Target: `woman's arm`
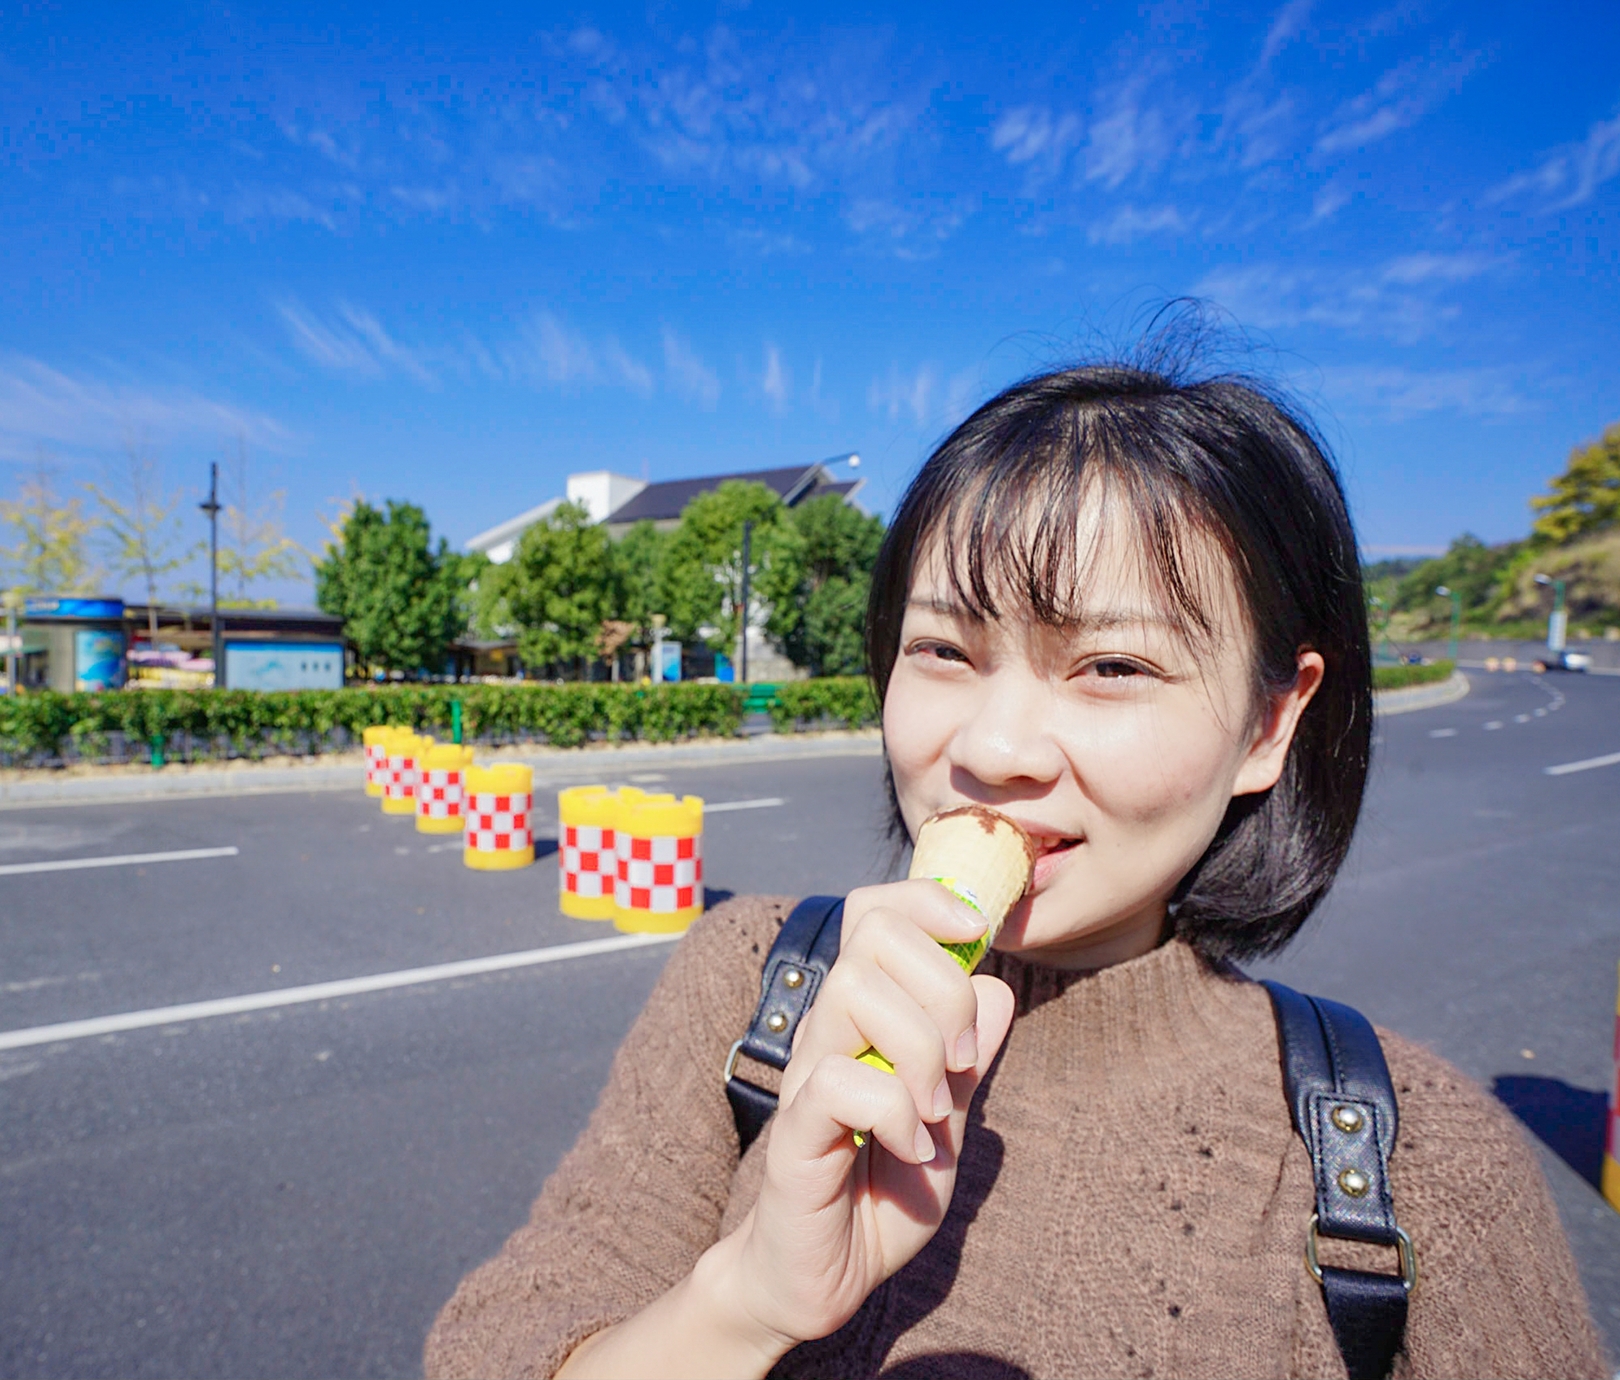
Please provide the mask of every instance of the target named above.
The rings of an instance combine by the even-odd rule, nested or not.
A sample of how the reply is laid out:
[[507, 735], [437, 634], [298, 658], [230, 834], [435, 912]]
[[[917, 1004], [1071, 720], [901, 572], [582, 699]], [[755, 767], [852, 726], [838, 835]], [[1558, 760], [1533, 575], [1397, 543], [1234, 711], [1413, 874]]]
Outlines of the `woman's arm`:
[[[800, 1031], [770, 1132], [761, 1194], [739, 1228], [704, 1254], [689, 1275], [632, 1317], [581, 1344], [558, 1373], [569, 1377], [763, 1375], [797, 1343], [829, 1335], [852, 1316], [870, 1292], [926, 1246], [948, 1211], [969, 1104], [1005, 1037], [1014, 1011], [1011, 991], [994, 977], [969, 978], [935, 941], [972, 939], [984, 923], [933, 883], [909, 882], [850, 895], [840, 958]], [[897, 1073], [882, 1072], [852, 1057], [873, 1044], [891, 1057]], [[872, 1142], [858, 1151], [850, 1132], [870, 1127]]]

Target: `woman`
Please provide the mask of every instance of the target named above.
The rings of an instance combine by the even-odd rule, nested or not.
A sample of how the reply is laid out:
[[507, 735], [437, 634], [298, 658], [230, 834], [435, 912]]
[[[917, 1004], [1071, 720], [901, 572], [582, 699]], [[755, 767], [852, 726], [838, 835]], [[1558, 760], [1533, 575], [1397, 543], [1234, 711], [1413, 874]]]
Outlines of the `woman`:
[[[983, 922], [935, 883], [912, 880], [850, 893], [839, 959], [798, 1031], [773, 1122], [742, 1158], [718, 1071], [755, 1005], [761, 964], [791, 900], [729, 901], [693, 926], [621, 1050], [595, 1116], [502, 1254], [464, 1280], [427, 1342], [430, 1375], [743, 1376], [1345, 1375], [1320, 1294], [1301, 1258], [1313, 1197], [1310, 1161], [1289, 1120], [1268, 996], [1231, 964], [1284, 946], [1323, 896], [1349, 845], [1365, 782], [1371, 730], [1369, 652], [1354, 538], [1335, 473], [1308, 428], [1254, 385], [1226, 378], [1187, 384], [1148, 370], [1096, 366], [1036, 378], [1008, 390], [965, 421], [924, 466], [900, 506], [873, 579], [868, 636], [898, 823], [910, 834], [936, 809], [978, 801], [1018, 820], [1039, 846], [1032, 887], [971, 979], [938, 946], [978, 935]], [[1385, 1033], [1402, 1125], [1390, 1172], [1396, 1208], [1422, 1262], [1397, 1375], [1606, 1375], [1569, 1253], [1535, 1161], [1503, 1110], [1434, 1055]], [[1380, 1249], [1337, 1245], [1333, 1263], [1390, 1270]], [[871, 1045], [895, 1063], [894, 1076], [852, 1058]]]

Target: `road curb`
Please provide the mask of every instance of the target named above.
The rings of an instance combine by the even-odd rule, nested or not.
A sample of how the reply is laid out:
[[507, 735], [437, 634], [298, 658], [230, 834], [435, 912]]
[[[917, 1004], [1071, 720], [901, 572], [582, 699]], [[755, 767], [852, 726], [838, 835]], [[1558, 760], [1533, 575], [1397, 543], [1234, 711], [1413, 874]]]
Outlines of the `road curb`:
[[[0, 781], [0, 811], [67, 805], [142, 803], [181, 799], [362, 789], [363, 757], [345, 753], [343, 761], [262, 763], [192, 769], [134, 770], [125, 772]], [[535, 787], [619, 778], [630, 772], [667, 767], [730, 766], [818, 757], [881, 756], [882, 746], [877, 729], [797, 735], [764, 734], [737, 740], [714, 739], [671, 744], [599, 745], [578, 749], [558, 749], [529, 744], [479, 751], [483, 758], [525, 762], [535, 768]]]
[[1385, 716], [1399, 714], [1451, 704], [1466, 696], [1471, 688], [1468, 677], [1456, 670], [1449, 679], [1441, 683], [1374, 692], [1374, 706], [1376, 714]]

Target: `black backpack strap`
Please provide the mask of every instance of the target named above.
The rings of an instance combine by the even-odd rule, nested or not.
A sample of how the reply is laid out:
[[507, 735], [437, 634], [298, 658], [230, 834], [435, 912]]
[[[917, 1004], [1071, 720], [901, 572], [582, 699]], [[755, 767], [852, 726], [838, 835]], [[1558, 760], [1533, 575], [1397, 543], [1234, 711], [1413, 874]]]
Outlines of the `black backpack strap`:
[[[1322, 1288], [1334, 1334], [1351, 1380], [1384, 1380], [1402, 1343], [1409, 1295], [1417, 1280], [1416, 1257], [1410, 1240], [1396, 1223], [1387, 1170], [1397, 1137], [1399, 1108], [1378, 1037], [1365, 1017], [1352, 1008], [1266, 981], [1277, 1024], [1284, 1084], [1296, 1130], [1311, 1154], [1316, 1207], [1307, 1231], [1307, 1264]], [[1400, 1253], [1400, 1276], [1318, 1265], [1317, 1242], [1323, 1235], [1395, 1247]]]
[[742, 1153], [747, 1151], [777, 1107], [778, 1095], [735, 1075], [739, 1054], [781, 1070], [791, 1058], [793, 1034], [801, 1017], [810, 1008], [839, 951], [843, 906], [842, 897], [814, 896], [799, 903], [786, 919], [765, 961], [762, 978], [762, 995], [746, 1034], [731, 1046], [724, 1068], [724, 1086], [736, 1123]]

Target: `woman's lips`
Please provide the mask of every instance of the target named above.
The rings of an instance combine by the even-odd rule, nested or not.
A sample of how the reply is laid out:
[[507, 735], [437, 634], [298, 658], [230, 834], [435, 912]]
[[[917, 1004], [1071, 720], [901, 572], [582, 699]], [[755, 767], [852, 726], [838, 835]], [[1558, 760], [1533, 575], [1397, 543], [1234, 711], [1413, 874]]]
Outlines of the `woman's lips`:
[[1031, 886], [1032, 892], [1043, 889], [1055, 872], [1065, 864], [1077, 851], [1083, 840], [1078, 838], [1052, 839], [1036, 837], [1035, 841], [1040, 852], [1035, 861]]

